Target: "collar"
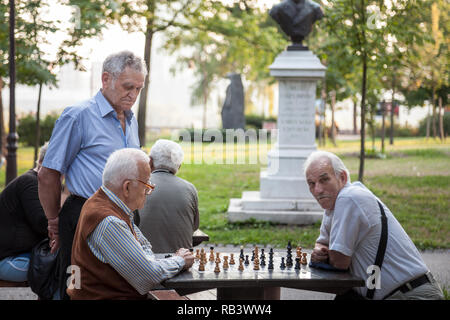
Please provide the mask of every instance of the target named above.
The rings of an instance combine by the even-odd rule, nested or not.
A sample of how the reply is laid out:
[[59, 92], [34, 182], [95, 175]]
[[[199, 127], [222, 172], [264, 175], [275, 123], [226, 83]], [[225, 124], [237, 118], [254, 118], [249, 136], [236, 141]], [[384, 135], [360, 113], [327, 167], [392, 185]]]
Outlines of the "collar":
[[[95, 99], [99, 107], [101, 116], [104, 117], [115, 111], [114, 109], [109, 102], [104, 96], [101, 91], [100, 89], [96, 95], [95, 94]], [[126, 118], [128, 122], [131, 122], [131, 118], [132, 118], [134, 114], [131, 110], [126, 110], [128, 111], [124, 111], [125, 115]]]
[[156, 170], [152, 171], [152, 175], [154, 173], [165, 172], [163, 173], [168, 173], [174, 175], [174, 173], [167, 169], [154, 169]]
[[112, 202], [121, 208], [130, 218], [132, 222], [134, 217], [133, 211], [132, 211], [126, 206], [124, 202], [111, 191], [103, 185], [102, 184], [101, 188]]

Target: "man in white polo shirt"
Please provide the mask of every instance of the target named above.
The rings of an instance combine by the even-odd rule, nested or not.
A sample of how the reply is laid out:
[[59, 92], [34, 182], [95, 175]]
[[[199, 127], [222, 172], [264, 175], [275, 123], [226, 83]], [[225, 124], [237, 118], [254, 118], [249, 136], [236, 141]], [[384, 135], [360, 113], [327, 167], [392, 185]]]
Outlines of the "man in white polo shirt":
[[[311, 258], [311, 262], [327, 263], [338, 269], [348, 269], [350, 273], [366, 280], [367, 287], [355, 288], [346, 294], [336, 297], [336, 299], [355, 299], [365, 297], [378, 300], [383, 299], [443, 299], [443, 292], [429, 271], [416, 247], [389, 209], [369, 190], [360, 182], [350, 183], [350, 174], [340, 158], [330, 152], [318, 151], [312, 153], [305, 162], [304, 169], [310, 191], [325, 211], [320, 229], [320, 235], [316, 242]], [[378, 252], [380, 241], [383, 233], [387, 235], [387, 243], [384, 254]], [[387, 222], [383, 225], [381, 215], [385, 215]]]

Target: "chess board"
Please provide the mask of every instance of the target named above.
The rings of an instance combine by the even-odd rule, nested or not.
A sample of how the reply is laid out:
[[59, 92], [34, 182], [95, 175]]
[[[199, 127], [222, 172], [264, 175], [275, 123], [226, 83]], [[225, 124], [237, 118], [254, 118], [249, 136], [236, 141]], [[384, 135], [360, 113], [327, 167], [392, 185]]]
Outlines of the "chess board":
[[[255, 269], [255, 259], [252, 259], [253, 250], [244, 250], [244, 258], [242, 270], [239, 270], [240, 258], [241, 253], [238, 251], [219, 253], [220, 262], [216, 262], [217, 256], [217, 252], [213, 252], [214, 256], [213, 261], [209, 261], [211, 252], [205, 250], [207, 260], [204, 264], [204, 271], [200, 266], [200, 259], [197, 257], [192, 267], [173, 278], [165, 281], [164, 286], [175, 289], [178, 288], [194, 288], [209, 289], [213, 288], [266, 287], [284, 287], [316, 290], [321, 291], [321, 288], [347, 287], [364, 286], [364, 281], [358, 278], [353, 277], [348, 273], [341, 273], [310, 268], [307, 264], [296, 265], [297, 254], [295, 248], [291, 254], [292, 264], [287, 263], [288, 257], [288, 252], [278, 250], [273, 252], [272, 259], [273, 269], [269, 269], [269, 254], [267, 249], [264, 253], [265, 255], [265, 264], [261, 265], [261, 248], [259, 251], [257, 264], [260, 263]], [[306, 253], [305, 257], [309, 264], [310, 252], [303, 251], [301, 257]], [[230, 264], [231, 256], [232, 252], [234, 256], [235, 264]], [[228, 267], [224, 267], [225, 257], [228, 257]], [[285, 267], [281, 267], [284, 261]], [[245, 263], [247, 259], [249, 263]]]

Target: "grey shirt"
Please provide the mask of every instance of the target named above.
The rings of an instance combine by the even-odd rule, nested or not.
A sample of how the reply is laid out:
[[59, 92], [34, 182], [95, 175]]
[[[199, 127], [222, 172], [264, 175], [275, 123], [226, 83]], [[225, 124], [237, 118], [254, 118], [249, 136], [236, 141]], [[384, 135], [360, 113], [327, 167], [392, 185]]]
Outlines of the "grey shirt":
[[153, 171], [151, 175], [151, 182], [156, 185], [155, 190], [147, 197], [145, 205], [143, 209], [139, 210], [140, 216], [140, 223], [139, 228], [152, 245], [152, 251], [155, 253], [172, 253], [181, 248], [191, 248], [193, 232], [199, 227], [198, 196], [197, 191], [193, 184], [183, 179], [178, 177], [166, 170], [159, 169]]

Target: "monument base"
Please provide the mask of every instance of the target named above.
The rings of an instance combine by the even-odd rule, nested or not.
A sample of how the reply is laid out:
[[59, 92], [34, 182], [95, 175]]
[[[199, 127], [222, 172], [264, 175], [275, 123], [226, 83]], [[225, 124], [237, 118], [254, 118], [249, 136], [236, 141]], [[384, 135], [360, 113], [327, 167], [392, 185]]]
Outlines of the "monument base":
[[230, 199], [230, 203], [228, 209], [228, 220], [231, 222], [238, 222], [253, 219], [263, 221], [269, 221], [275, 223], [285, 224], [306, 225], [321, 221], [324, 210], [320, 207], [315, 199], [265, 199], [260, 197], [260, 192], [256, 191], [243, 192], [242, 199]]

